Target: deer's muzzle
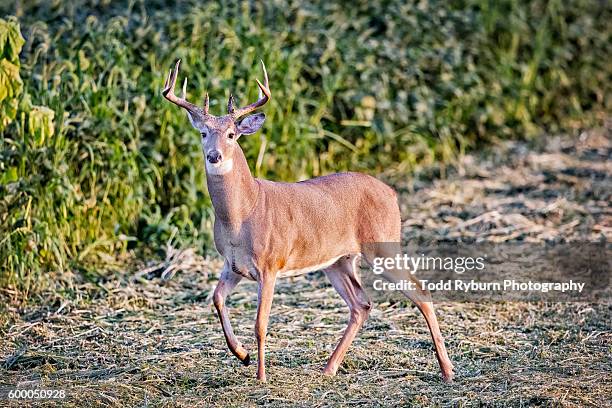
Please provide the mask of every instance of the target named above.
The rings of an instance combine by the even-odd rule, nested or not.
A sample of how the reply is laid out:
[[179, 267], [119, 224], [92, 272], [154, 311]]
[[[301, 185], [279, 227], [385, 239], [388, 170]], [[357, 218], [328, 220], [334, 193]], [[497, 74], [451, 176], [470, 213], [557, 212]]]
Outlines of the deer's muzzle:
[[211, 150], [206, 156], [209, 163], [214, 164], [218, 163], [222, 160], [222, 156], [220, 152], [219, 151], [215, 149], [216, 150]]

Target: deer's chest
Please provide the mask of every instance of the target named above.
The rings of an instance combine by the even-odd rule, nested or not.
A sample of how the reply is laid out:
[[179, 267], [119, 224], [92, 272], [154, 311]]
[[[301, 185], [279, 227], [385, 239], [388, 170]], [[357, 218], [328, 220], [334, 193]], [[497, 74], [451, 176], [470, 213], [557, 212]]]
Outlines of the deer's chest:
[[243, 231], [239, 229], [233, 229], [219, 224], [215, 224], [215, 244], [218, 251], [224, 258], [232, 271], [250, 280], [257, 280], [259, 275], [258, 269], [254, 262], [253, 251], [250, 239], [245, 239]]

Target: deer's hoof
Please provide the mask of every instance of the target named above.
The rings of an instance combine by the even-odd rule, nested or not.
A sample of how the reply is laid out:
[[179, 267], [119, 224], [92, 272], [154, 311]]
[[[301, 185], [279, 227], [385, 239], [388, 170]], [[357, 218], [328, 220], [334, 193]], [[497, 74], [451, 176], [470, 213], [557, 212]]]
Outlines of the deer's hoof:
[[442, 374], [442, 378], [445, 383], [449, 384], [453, 383], [454, 375], [454, 374], [452, 370], [446, 373], [443, 372]]
[[245, 358], [241, 360], [244, 366], [249, 366], [250, 364], [250, 355], [247, 353]]
[[325, 367], [323, 371], [322, 370], [323, 375], [331, 377], [333, 377], [337, 374], [336, 373], [337, 370], [331, 367]]

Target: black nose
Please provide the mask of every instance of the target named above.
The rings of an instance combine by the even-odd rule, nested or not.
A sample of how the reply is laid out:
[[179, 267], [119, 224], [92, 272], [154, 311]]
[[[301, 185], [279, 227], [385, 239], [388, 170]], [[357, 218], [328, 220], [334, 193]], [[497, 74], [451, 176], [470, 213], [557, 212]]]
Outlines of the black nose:
[[220, 162], [222, 158], [221, 153], [217, 150], [211, 150], [207, 155], [207, 160], [212, 164], [214, 164]]

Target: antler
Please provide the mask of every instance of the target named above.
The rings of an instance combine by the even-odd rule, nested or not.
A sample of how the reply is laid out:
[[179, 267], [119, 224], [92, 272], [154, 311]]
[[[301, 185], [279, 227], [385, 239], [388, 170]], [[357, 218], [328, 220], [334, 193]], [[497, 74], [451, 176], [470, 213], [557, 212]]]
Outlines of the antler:
[[180, 98], [175, 95], [174, 91], [181, 61], [179, 58], [176, 63], [174, 70], [170, 70], [161, 94], [169, 101], [185, 109], [191, 113], [202, 112], [206, 115], [208, 114], [209, 102], [208, 94], [206, 94], [203, 108], [201, 109], [195, 105], [189, 102], [185, 99], [186, 95], [187, 78], [185, 78], [182, 89], [182, 97]]
[[234, 109], [234, 104], [233, 97], [231, 94], [228, 103], [228, 114], [232, 115], [235, 120], [250, 113], [255, 110], [267, 103], [271, 97], [271, 93], [269, 88], [269, 84], [267, 72], [264, 64], [263, 59], [261, 62], [264, 75], [264, 86], [257, 78], [256, 81], [260, 89], [258, 101], [244, 107], [236, 109]]

